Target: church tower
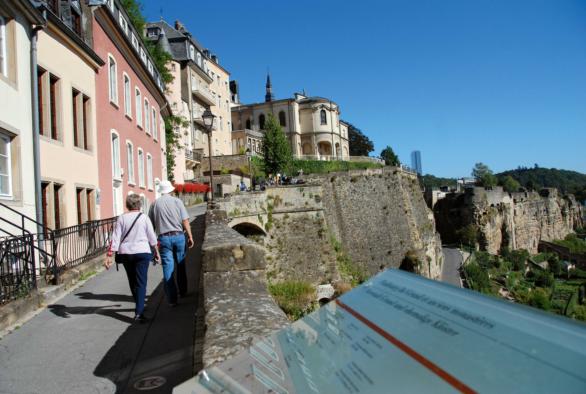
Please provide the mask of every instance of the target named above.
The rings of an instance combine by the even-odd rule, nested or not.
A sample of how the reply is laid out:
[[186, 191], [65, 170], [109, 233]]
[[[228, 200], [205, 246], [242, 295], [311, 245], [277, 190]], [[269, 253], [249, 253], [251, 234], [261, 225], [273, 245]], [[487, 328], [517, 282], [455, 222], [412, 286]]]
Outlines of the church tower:
[[270, 78], [270, 74], [267, 73], [266, 91], [265, 98], [265, 102], [271, 102], [273, 99], [272, 86]]

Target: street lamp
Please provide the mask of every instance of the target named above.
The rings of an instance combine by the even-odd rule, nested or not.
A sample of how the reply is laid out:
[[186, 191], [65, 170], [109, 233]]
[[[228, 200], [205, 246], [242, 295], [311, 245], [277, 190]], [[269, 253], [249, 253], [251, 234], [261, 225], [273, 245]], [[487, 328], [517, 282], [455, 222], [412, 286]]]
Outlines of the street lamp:
[[253, 180], [252, 169], [252, 153], [249, 147], [246, 149], [246, 153], [248, 160], [249, 169], [250, 187], [253, 192], [254, 190]]
[[214, 190], [213, 179], [212, 156], [212, 147], [211, 143], [212, 137], [212, 131], [214, 123], [216, 116], [207, 108], [202, 115], [203, 121], [206, 131], [208, 135], [209, 159], [210, 183], [211, 194], [210, 201], [210, 205], [213, 205], [213, 200]]

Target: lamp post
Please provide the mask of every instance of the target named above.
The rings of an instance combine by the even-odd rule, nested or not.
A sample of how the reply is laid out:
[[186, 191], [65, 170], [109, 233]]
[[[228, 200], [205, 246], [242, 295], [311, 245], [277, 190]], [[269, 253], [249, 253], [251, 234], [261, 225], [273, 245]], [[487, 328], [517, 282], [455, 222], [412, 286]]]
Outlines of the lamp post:
[[252, 153], [249, 147], [246, 150], [246, 153], [248, 161], [249, 173], [250, 183], [250, 187], [251, 191], [254, 191], [253, 179], [252, 168]]
[[211, 193], [209, 205], [213, 206], [213, 200], [214, 190], [213, 179], [212, 156], [212, 147], [211, 143], [212, 137], [212, 131], [214, 123], [216, 117], [208, 108], [203, 112], [202, 116], [208, 137], [209, 157], [210, 184]]

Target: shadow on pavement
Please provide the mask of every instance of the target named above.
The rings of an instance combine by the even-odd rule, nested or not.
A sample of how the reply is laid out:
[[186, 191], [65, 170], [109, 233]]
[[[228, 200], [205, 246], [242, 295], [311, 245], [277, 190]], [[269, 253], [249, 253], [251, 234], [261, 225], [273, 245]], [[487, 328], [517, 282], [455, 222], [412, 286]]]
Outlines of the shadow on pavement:
[[[100, 300], [116, 302], [129, 302], [133, 303], [134, 301], [132, 295], [114, 294], [96, 294], [89, 292], [82, 292], [74, 294], [81, 299], [88, 300], [86, 299], [93, 300]], [[148, 294], [147, 297], [148, 300]]]
[[[120, 309], [121, 304], [117, 304], [102, 306], [69, 307], [61, 304], [54, 304], [47, 307], [49, 311], [58, 316], [64, 318], [68, 318], [72, 315], [76, 315], [97, 314], [113, 318], [129, 324], [133, 322], [133, 319], [118, 312], [127, 312], [134, 311], [134, 309]], [[109, 308], [116, 308], [114, 309], [107, 309]]]
[[179, 300], [179, 304], [175, 307], [169, 306], [165, 299], [162, 281], [154, 290], [147, 302], [148, 316], [153, 318], [147, 323], [130, 325], [107, 352], [94, 371], [94, 375], [108, 379], [116, 385], [116, 393], [138, 393], [147, 390], [151, 393], [171, 393], [173, 388], [194, 375], [194, 347], [196, 312], [198, 305], [198, 293], [201, 265], [201, 244], [203, 240], [204, 216], [198, 216], [192, 223], [192, 230], [196, 246], [188, 251], [187, 260], [188, 294]]

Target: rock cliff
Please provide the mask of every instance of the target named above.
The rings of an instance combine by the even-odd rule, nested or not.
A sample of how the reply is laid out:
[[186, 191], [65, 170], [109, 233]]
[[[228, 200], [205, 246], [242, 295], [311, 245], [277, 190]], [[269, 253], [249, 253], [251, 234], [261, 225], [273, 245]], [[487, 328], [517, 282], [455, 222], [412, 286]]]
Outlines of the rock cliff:
[[499, 187], [492, 190], [477, 187], [466, 189], [465, 193], [449, 194], [445, 199], [438, 201], [434, 209], [438, 229], [444, 243], [455, 243], [460, 241], [460, 231], [467, 226], [472, 226], [477, 230], [479, 247], [495, 255], [505, 246], [511, 249], [525, 249], [535, 254], [540, 240], [548, 241], [563, 238], [577, 227], [582, 226], [582, 206], [571, 196], [560, 196], [556, 189], [544, 189], [539, 192], [506, 193]]

